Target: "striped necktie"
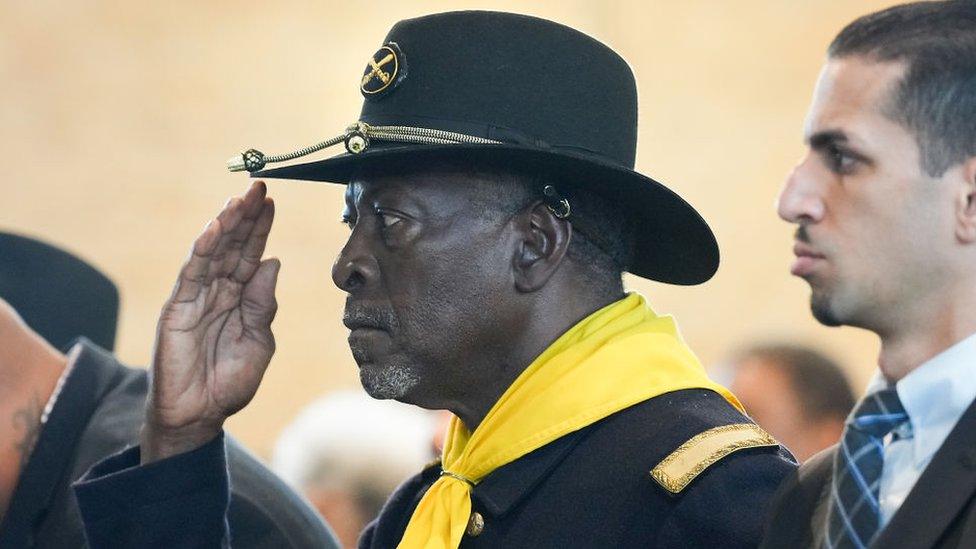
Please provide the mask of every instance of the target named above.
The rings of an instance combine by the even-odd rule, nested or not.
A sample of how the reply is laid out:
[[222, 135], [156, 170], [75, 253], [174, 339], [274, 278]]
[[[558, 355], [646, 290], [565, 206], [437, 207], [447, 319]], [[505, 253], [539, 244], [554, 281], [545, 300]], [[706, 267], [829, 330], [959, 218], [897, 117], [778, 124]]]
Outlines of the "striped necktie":
[[835, 456], [831, 490], [831, 499], [824, 548], [831, 549], [866, 548], [879, 530], [880, 520], [879, 487], [883, 464], [884, 436], [909, 419], [893, 386], [892, 387], [869, 395], [857, 406], [847, 421], [842, 439]]

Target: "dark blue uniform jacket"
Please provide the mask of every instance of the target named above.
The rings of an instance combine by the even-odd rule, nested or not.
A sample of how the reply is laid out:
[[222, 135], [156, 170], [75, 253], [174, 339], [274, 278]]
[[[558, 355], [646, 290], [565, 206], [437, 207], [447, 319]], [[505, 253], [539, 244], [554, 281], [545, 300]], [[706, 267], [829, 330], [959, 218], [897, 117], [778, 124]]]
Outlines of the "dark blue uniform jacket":
[[[649, 473], [662, 459], [695, 435], [718, 426], [750, 422], [719, 395], [707, 390], [685, 390], [666, 394], [631, 407], [558, 440], [494, 471], [472, 490], [472, 511], [482, 517], [484, 527], [469, 529], [460, 547], [555, 547], [559, 548], [654, 547], [755, 547], [760, 543], [767, 506], [780, 481], [796, 468], [793, 458], [781, 446], [738, 450], [710, 466], [679, 494], [671, 494], [654, 481]], [[227, 537], [224, 515], [228, 500], [222, 436], [197, 450], [143, 467], [138, 467], [138, 448], [97, 465], [76, 489], [92, 547], [218, 547]], [[418, 501], [441, 472], [434, 465], [409, 480], [391, 497], [378, 519], [367, 528], [360, 541], [360, 548], [395, 548]]]

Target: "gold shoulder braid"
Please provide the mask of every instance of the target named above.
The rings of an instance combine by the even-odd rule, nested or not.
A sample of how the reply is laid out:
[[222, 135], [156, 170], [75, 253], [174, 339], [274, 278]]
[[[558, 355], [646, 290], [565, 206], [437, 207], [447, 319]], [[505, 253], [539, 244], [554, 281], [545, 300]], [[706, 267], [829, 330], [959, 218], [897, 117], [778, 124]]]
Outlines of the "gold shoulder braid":
[[716, 427], [700, 433], [683, 444], [654, 467], [651, 474], [655, 481], [672, 494], [678, 494], [685, 488], [700, 474], [716, 462], [737, 451], [748, 448], [778, 446], [778, 442], [756, 424], [744, 423]]

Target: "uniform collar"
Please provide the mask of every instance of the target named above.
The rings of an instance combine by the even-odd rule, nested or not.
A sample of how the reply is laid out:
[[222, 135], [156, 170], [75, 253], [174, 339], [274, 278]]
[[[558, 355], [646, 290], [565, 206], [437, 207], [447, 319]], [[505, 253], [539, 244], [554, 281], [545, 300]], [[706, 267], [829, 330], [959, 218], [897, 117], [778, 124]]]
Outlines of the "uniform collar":
[[[895, 384], [896, 391], [908, 415], [913, 435], [913, 460], [916, 467], [923, 467], [941, 446], [959, 419], [976, 398], [976, 334], [972, 334], [919, 366]], [[890, 385], [879, 370], [870, 383], [866, 394], [871, 394]]]

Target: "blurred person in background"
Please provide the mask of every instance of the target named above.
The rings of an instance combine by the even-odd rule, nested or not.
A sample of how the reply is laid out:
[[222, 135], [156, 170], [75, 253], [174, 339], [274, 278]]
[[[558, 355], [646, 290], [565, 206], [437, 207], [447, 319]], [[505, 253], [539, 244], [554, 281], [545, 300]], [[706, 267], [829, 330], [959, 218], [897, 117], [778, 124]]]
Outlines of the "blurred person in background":
[[372, 399], [360, 389], [334, 392], [307, 405], [282, 432], [275, 445], [271, 465], [272, 469], [292, 486], [301, 491], [332, 527], [343, 547], [355, 547], [359, 535], [368, 523], [377, 517], [384, 503], [398, 486], [434, 459], [433, 438], [438, 425], [435, 413], [395, 402]]
[[[119, 298], [115, 285], [94, 267], [65, 251], [36, 240], [0, 232], [0, 448], [0, 548], [72, 548], [85, 546], [84, 528], [70, 485], [96, 462], [138, 442], [148, 384], [146, 371], [124, 367], [110, 352], [115, 338]], [[329, 531], [309, 506], [235, 441], [227, 446], [230, 473], [234, 484], [228, 515], [235, 547], [277, 549], [334, 547]]]
[[837, 443], [843, 430], [845, 420], [852, 409], [855, 399], [854, 394], [841, 368], [834, 361], [814, 349], [790, 344], [753, 345], [736, 352], [728, 362], [734, 375], [730, 388], [740, 399], [749, 415], [786, 446], [801, 463], [818, 452]]
[[781, 488], [767, 539], [767, 547], [976, 548], [976, 214], [976, 1], [954, 1], [908, 3], [857, 18], [834, 37], [816, 86], [803, 133], [809, 150], [786, 179], [778, 200], [778, 215], [796, 226], [792, 273], [809, 283], [812, 316], [827, 326], [852, 326], [871, 331], [881, 339], [877, 373], [846, 423], [841, 443], [807, 461]]

